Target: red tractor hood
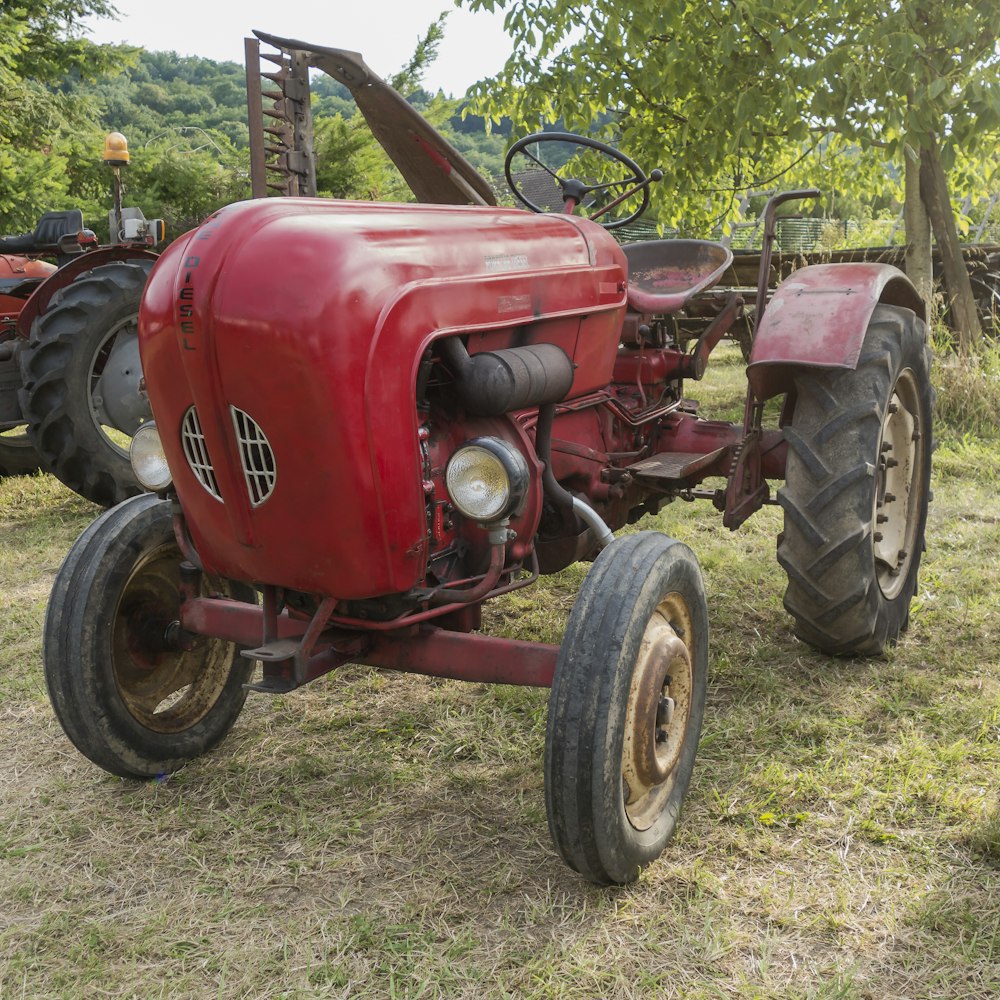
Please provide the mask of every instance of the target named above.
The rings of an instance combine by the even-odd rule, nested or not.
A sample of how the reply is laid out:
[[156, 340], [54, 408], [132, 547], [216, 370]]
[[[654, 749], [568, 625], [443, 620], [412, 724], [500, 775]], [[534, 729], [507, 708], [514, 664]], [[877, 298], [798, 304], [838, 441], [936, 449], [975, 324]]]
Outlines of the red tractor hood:
[[206, 569], [225, 576], [352, 600], [402, 592], [422, 582], [427, 562], [427, 527], [415, 392], [419, 362], [433, 339], [467, 333], [471, 353], [488, 332], [491, 348], [506, 331], [509, 343], [559, 342], [577, 365], [572, 394], [594, 390], [610, 379], [625, 302], [626, 262], [615, 241], [597, 225], [571, 217], [533, 215], [510, 209], [266, 199], [229, 206], [168, 249], [151, 274], [140, 315], [140, 346], [149, 399], [187, 521]]

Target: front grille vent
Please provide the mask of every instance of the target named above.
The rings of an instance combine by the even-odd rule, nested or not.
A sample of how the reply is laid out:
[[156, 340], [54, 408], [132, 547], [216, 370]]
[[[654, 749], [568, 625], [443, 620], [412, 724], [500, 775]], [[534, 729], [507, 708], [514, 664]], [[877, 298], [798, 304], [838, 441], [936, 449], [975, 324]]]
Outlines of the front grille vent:
[[221, 494], [196, 409], [192, 406], [187, 410], [182, 421], [181, 436], [184, 454], [194, 474], [203, 487], [215, 498], [221, 502]]
[[274, 490], [276, 479], [276, 467], [274, 454], [264, 433], [258, 424], [245, 412], [235, 407], [231, 407], [234, 425], [248, 494], [253, 507], [259, 506], [265, 502]]

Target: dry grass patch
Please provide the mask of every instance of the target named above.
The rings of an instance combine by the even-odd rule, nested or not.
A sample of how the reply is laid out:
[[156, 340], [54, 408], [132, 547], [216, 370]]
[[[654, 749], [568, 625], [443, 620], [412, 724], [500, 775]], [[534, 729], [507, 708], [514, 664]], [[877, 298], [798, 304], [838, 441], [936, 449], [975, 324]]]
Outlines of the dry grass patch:
[[[0, 567], [4, 603], [0, 682], [0, 997], [616, 997], [987, 1000], [1000, 994], [1000, 804], [996, 798], [1000, 764], [1000, 530], [997, 501], [1000, 458], [980, 437], [942, 438], [921, 588], [905, 640], [882, 661], [831, 661], [793, 639], [781, 602], [784, 584], [773, 554], [781, 513], [769, 507], [733, 536], [707, 506], [672, 504], [652, 523], [689, 543], [702, 560], [711, 602], [712, 650], [708, 714], [694, 780], [678, 835], [663, 857], [631, 889], [599, 891], [559, 863], [547, 836], [541, 769], [547, 692], [471, 685], [350, 667], [280, 699], [253, 697], [226, 743], [167, 781], [142, 784], [110, 778], [72, 749], [49, 711], [41, 677], [40, 633], [48, 587], [61, 557], [95, 510], [44, 477], [0, 481]], [[561, 632], [585, 567], [574, 567], [488, 609], [486, 627], [501, 634], [554, 641]]]
[[939, 349], [932, 375], [937, 394], [935, 415], [941, 426], [961, 435], [996, 437], [1000, 410], [1000, 349], [995, 342], [984, 342], [971, 357], [963, 358]]

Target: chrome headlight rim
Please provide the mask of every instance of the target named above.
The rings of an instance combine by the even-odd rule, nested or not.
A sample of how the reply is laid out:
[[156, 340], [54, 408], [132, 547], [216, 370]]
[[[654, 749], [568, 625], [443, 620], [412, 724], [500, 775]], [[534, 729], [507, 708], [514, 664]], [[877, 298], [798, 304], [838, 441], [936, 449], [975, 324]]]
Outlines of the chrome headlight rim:
[[[530, 477], [527, 461], [521, 451], [502, 438], [485, 436], [472, 439], [459, 446], [449, 459], [445, 474], [446, 485], [451, 502], [462, 516], [481, 524], [490, 525], [505, 521], [522, 509], [527, 493]], [[474, 506], [468, 493], [456, 479], [471, 466], [461, 469], [462, 464], [471, 461], [474, 469], [476, 461], [481, 463], [480, 468], [491, 464], [493, 471], [500, 470], [506, 481], [499, 493], [497, 501], [487, 506]]]
[[169, 469], [158, 430], [154, 421], [148, 421], [140, 426], [133, 435], [129, 451], [131, 465], [135, 476], [141, 486], [149, 492], [162, 493], [169, 489], [172, 484], [172, 476]]

